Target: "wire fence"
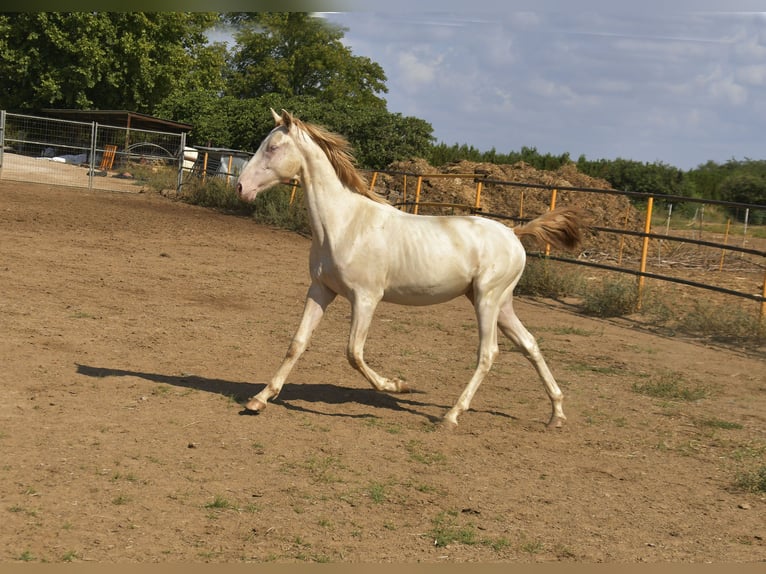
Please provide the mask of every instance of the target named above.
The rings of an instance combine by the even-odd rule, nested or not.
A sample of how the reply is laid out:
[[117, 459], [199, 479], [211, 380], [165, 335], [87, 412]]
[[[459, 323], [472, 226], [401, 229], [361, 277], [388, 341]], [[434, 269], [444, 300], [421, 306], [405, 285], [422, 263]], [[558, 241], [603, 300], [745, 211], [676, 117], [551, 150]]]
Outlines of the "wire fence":
[[[552, 254], [549, 247], [533, 254], [572, 264], [637, 276], [638, 303], [640, 307], [646, 279], [658, 280], [715, 292], [757, 302], [760, 316], [766, 318], [766, 227], [752, 223], [766, 221], [766, 205], [750, 204], [616, 190], [505, 181], [469, 174], [442, 173], [429, 174], [379, 170], [370, 172], [370, 187], [385, 195], [399, 208], [416, 214], [426, 212], [425, 208], [441, 213], [469, 213], [522, 224], [534, 218], [528, 211], [555, 208], [563, 194], [568, 204], [592, 206], [603, 222], [590, 225], [596, 238], [589, 242], [576, 258]], [[436, 180], [469, 180], [473, 185], [472, 195], [460, 201], [445, 201], [445, 194], [433, 193]], [[495, 194], [505, 194], [505, 199], [493, 202], [505, 206], [501, 213], [485, 209], [484, 196], [490, 186]], [[624, 197], [624, 217], [613, 204], [605, 207], [592, 199], [596, 196]], [[715, 208], [729, 218], [723, 223], [705, 220], [706, 206], [709, 214]], [[654, 204], [660, 205], [663, 233], [654, 232], [653, 228], [659, 227]], [[384, 184], [378, 183], [381, 175], [390, 176]]]
[[141, 191], [142, 183], [136, 176], [137, 170], [151, 170], [162, 166], [177, 169], [179, 185], [182, 174], [186, 133], [171, 133], [57, 119], [10, 113], [0, 110], [0, 179], [116, 191], [134, 192]]

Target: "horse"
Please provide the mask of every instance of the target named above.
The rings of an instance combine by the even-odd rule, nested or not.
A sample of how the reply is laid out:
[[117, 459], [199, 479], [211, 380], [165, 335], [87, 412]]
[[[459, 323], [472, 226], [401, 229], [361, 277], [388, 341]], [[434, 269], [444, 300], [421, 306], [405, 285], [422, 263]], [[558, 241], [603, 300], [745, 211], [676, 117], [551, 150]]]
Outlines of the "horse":
[[303, 190], [311, 232], [309, 264], [311, 278], [300, 323], [283, 360], [270, 382], [244, 405], [247, 413], [261, 412], [270, 400], [277, 396], [331, 302], [339, 295], [351, 302], [351, 323], [346, 353], [348, 362], [378, 391], [400, 393], [411, 390], [403, 380], [382, 377], [364, 361], [364, 346], [376, 306], [382, 301], [411, 306], [438, 304], [465, 295], [473, 306], [478, 323], [479, 339], [476, 369], [455, 405], [442, 417], [446, 427], [456, 427], [459, 415], [469, 409], [473, 397], [498, 355], [497, 328], [522, 350], [541, 378], [553, 409], [547, 427], [561, 427], [566, 419], [562, 408], [563, 394], [548, 367], [532, 334], [523, 326], [513, 309], [513, 292], [525, 266], [526, 252], [519, 238], [527, 236], [558, 248], [572, 249], [580, 243], [584, 227], [578, 209], [566, 207], [552, 210], [523, 225], [512, 227], [481, 216], [425, 216], [402, 212], [369, 188], [357, 168], [348, 139], [321, 126], [304, 122], [283, 109], [280, 115], [271, 109], [275, 125], [237, 177], [236, 191], [242, 200], [250, 202], [261, 192], [277, 184], [298, 180]]

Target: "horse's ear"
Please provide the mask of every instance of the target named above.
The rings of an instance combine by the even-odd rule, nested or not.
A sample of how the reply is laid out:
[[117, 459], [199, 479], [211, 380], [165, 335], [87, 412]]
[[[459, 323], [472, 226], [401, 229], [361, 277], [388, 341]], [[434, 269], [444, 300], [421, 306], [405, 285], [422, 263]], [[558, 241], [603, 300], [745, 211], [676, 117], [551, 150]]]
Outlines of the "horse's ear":
[[270, 108], [271, 113], [275, 123], [275, 127], [276, 127], [282, 124], [282, 118], [277, 114], [273, 108]]
[[282, 108], [281, 123], [289, 130], [293, 121], [293, 117], [292, 116], [289, 112]]

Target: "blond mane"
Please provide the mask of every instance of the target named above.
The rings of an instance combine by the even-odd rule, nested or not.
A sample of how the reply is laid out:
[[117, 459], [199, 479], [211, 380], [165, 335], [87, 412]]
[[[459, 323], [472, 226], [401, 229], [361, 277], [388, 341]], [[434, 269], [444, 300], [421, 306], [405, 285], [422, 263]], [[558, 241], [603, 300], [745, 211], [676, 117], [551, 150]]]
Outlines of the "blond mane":
[[351, 152], [351, 145], [347, 139], [320, 126], [302, 121], [292, 116], [291, 122], [308, 134], [311, 139], [324, 151], [341, 182], [351, 190], [374, 201], [387, 204], [388, 201], [371, 190], [364, 179], [356, 168], [356, 161]]

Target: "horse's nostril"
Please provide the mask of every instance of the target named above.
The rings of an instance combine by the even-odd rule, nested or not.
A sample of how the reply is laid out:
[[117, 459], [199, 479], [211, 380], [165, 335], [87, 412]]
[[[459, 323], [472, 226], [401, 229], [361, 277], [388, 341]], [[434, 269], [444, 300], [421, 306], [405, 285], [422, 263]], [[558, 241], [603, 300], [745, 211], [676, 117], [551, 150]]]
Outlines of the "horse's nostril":
[[241, 195], [242, 191], [242, 184], [238, 182], [236, 188], [238, 195]]

